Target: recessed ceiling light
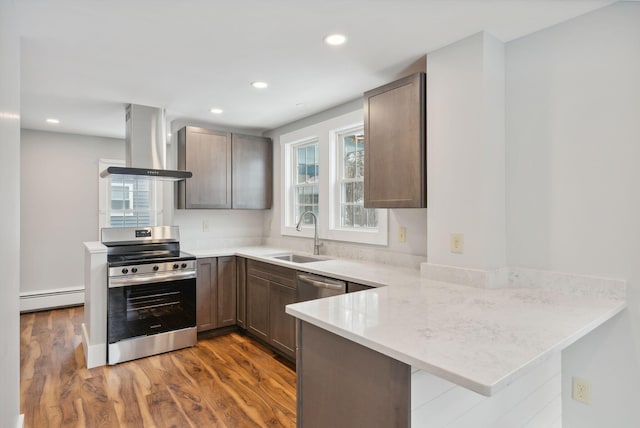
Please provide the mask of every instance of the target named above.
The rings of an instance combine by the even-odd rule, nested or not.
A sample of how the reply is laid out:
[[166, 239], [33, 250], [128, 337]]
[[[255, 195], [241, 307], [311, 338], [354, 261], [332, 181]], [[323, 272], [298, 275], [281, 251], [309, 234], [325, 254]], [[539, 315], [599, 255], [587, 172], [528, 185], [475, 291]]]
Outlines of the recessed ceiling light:
[[53, 118], [47, 118], [46, 121], [47, 123], [52, 124], [58, 124], [61, 122], [57, 119]]
[[268, 87], [268, 85], [266, 82], [262, 81], [255, 81], [250, 84], [255, 88], [259, 89], [263, 89]]
[[211, 113], [216, 114], [222, 114], [223, 112], [223, 110], [219, 108], [212, 108], [210, 111]]
[[333, 46], [337, 46], [342, 45], [347, 42], [346, 41], [347, 39], [345, 35], [336, 33], [325, 36], [324, 41], [327, 44]]

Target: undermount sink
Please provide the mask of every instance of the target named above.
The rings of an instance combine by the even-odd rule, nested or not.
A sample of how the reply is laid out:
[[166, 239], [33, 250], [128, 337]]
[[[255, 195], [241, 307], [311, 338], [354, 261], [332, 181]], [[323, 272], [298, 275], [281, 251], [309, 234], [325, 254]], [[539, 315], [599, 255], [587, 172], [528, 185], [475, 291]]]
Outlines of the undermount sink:
[[295, 254], [286, 254], [282, 255], [272, 256], [272, 258], [280, 260], [287, 261], [295, 263], [307, 263], [314, 262], [323, 261], [327, 260], [327, 258], [316, 256], [311, 256]]

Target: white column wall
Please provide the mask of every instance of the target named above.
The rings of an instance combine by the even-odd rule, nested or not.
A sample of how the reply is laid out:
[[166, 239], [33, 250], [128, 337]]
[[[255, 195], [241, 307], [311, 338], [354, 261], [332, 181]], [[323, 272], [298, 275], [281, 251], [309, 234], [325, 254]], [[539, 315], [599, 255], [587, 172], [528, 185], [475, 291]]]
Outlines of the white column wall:
[[20, 57], [15, 4], [14, 0], [1, 0], [0, 5], [0, 149], [1, 153], [0, 178], [0, 198], [2, 202], [2, 221], [0, 221], [0, 269], [2, 273], [2, 279], [0, 283], [0, 357], [0, 381], [2, 385], [0, 392], [0, 425], [8, 427], [17, 427], [19, 419], [19, 375], [20, 371], [19, 342], [19, 312], [20, 256], [20, 107]]
[[[430, 264], [489, 270], [503, 268], [505, 264], [504, 121], [504, 49], [502, 43], [486, 33], [479, 33], [429, 54], [427, 61], [428, 182], [428, 226], [427, 255]], [[450, 233], [464, 233], [464, 253], [459, 254], [450, 253]]]

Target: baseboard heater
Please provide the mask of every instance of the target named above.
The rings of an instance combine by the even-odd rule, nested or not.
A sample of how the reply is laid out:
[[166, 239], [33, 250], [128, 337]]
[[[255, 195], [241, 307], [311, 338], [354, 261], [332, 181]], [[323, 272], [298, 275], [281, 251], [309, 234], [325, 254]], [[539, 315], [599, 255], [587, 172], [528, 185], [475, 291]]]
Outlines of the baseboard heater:
[[68, 287], [70, 288], [53, 289], [20, 293], [20, 312], [27, 312], [36, 311], [61, 307], [81, 305], [84, 304], [84, 287]]

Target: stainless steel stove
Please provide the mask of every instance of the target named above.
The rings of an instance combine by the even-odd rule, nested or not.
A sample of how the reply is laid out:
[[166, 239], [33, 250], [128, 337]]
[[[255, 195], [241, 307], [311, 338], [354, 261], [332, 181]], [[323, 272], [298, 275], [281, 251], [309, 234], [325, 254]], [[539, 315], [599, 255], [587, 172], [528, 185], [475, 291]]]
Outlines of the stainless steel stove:
[[180, 251], [178, 226], [161, 226], [138, 228], [104, 228], [101, 232], [101, 241], [107, 247], [108, 281], [107, 336], [108, 340], [107, 363], [113, 364], [195, 345], [197, 340], [196, 317], [196, 260], [194, 256]]

